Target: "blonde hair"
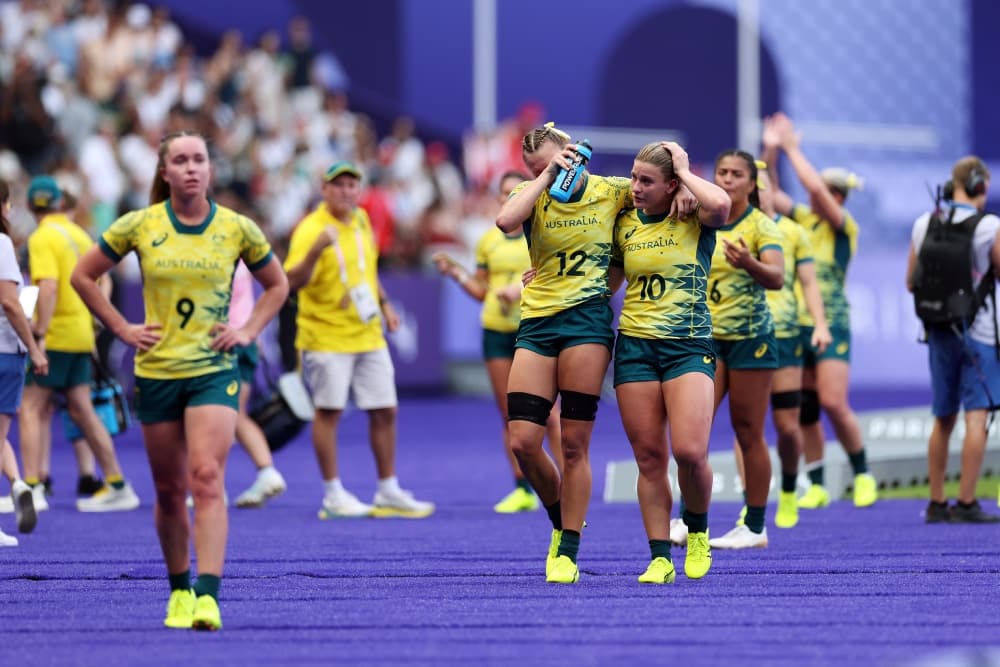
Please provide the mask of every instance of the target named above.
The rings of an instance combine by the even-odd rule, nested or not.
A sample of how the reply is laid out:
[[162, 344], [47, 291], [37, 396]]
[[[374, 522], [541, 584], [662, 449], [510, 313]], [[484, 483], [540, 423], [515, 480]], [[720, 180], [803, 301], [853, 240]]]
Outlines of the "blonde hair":
[[547, 141], [551, 141], [561, 148], [571, 141], [569, 134], [555, 127], [555, 123], [550, 121], [540, 128], [536, 128], [524, 135], [522, 142], [522, 152], [525, 154], [532, 154], [539, 150], [542, 144]]
[[207, 141], [201, 133], [190, 130], [181, 130], [169, 133], [162, 138], [158, 150], [158, 158], [153, 181], [150, 192], [149, 202], [151, 206], [167, 200], [170, 196], [170, 186], [163, 177], [162, 172], [165, 167], [167, 154], [172, 141], [177, 138], [191, 136], [199, 138], [207, 145]]
[[676, 177], [674, 170], [671, 153], [658, 141], [647, 144], [640, 149], [635, 158], [636, 161], [650, 164], [658, 168], [663, 176], [664, 180], [668, 182]]

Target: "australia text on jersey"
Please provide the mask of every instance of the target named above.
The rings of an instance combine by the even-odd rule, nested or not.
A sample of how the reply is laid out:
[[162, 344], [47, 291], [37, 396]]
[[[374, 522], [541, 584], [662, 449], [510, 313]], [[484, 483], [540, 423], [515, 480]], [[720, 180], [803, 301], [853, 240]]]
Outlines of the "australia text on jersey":
[[597, 217], [593, 216], [589, 218], [584, 218], [560, 220], [552, 220], [546, 221], [545, 226], [548, 229], [555, 229], [569, 227], [597, 225], [601, 223]]
[[623, 249], [623, 252], [632, 252], [642, 250], [678, 246], [677, 242], [670, 238], [660, 238], [654, 240], [646, 241], [642, 241], [626, 244]]
[[194, 259], [162, 258], [156, 258], [156, 264], [157, 268], [171, 268], [195, 270], [220, 270], [223, 266], [218, 260]]

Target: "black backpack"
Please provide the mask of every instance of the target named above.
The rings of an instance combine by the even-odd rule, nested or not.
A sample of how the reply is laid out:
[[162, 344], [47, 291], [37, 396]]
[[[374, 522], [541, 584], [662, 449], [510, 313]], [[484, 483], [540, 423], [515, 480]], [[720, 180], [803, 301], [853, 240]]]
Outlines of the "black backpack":
[[951, 223], [955, 210], [953, 206], [946, 221], [942, 221], [939, 209], [931, 215], [925, 238], [918, 252], [912, 280], [914, 301], [916, 313], [926, 328], [935, 328], [955, 326], [964, 328], [970, 325], [979, 309], [989, 297], [993, 297], [995, 302], [993, 269], [989, 270], [977, 286], [973, 284], [972, 269], [972, 245], [976, 227], [986, 213], [980, 212], [957, 224]]

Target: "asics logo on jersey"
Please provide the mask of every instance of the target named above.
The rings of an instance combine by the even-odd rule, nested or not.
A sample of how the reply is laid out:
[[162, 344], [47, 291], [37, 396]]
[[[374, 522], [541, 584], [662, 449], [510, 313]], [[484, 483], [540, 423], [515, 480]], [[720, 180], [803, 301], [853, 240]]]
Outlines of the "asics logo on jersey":
[[158, 247], [167, 240], [168, 234], [164, 233], [160, 238], [154, 239], [150, 244], [154, 247]]
[[634, 227], [625, 233], [624, 239], [626, 240], [626, 241], [630, 239], [636, 231], [637, 231], [638, 227]]
[[767, 353], [768, 347], [767, 343], [762, 343], [754, 352], [754, 358], [759, 359], [763, 357]]

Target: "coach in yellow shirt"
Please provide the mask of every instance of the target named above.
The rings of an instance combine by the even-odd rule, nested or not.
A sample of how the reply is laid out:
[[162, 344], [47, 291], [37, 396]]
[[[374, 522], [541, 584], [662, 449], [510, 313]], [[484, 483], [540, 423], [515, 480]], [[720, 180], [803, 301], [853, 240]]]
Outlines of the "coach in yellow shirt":
[[132, 488], [123, 478], [110, 435], [95, 411], [91, 399], [91, 357], [95, 344], [92, 315], [70, 283], [70, 277], [80, 257], [93, 243], [88, 234], [60, 211], [61, 192], [51, 176], [38, 176], [31, 181], [27, 195], [29, 208], [38, 221], [38, 228], [28, 237], [28, 248], [31, 282], [39, 287], [39, 295], [32, 327], [34, 335], [48, 355], [50, 363], [48, 376], [36, 376], [29, 367], [19, 420], [19, 430], [26, 480], [35, 490], [36, 506], [46, 510], [47, 506], [39, 480], [43, 420], [49, 418], [48, 406], [55, 390], [64, 394], [70, 416], [80, 428], [106, 476], [107, 484], [92, 496], [77, 501], [78, 510], [96, 512], [134, 510], [139, 506], [139, 499]]
[[[315, 406], [312, 438], [325, 488], [320, 517], [407, 516], [416, 518], [431, 515], [435, 505], [415, 499], [411, 493], [400, 488], [395, 472], [397, 401], [393, 367], [383, 330], [383, 320], [390, 331], [397, 329], [400, 321], [377, 277], [378, 254], [367, 213], [356, 205], [360, 194], [361, 173], [353, 164], [340, 160], [324, 173], [319, 206], [302, 220], [292, 234], [285, 264], [290, 290], [298, 290], [296, 349], [300, 351], [303, 377]], [[350, 393], [356, 406], [369, 414], [369, 435], [379, 478], [372, 505], [365, 504], [344, 487], [338, 475], [336, 448], [337, 427]]]

